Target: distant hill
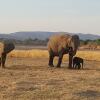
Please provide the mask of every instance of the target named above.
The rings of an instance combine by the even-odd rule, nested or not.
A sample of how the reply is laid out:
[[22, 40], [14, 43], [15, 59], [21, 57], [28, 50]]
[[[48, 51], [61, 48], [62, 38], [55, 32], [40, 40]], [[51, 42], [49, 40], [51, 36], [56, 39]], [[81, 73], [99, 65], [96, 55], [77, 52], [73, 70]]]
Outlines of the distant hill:
[[100, 39], [100, 35], [87, 34], [78, 33], [78, 34], [80, 38], [80, 39], [85, 40], [90, 39], [91, 40]]
[[89, 34], [75, 33], [61, 32], [48, 32], [38, 31], [34, 31], [32, 32], [18, 32], [7, 34], [0, 34], [0, 38], [12, 39], [23, 40], [31, 38], [32, 39], [37, 39], [35, 38], [42, 40], [44, 40], [48, 38], [52, 35], [55, 34], [59, 34], [61, 33], [64, 34], [62, 33], [67, 34], [72, 34], [70, 35], [74, 34], [78, 34], [81, 40], [91, 39], [90, 40], [100, 39], [100, 36], [98, 35]]

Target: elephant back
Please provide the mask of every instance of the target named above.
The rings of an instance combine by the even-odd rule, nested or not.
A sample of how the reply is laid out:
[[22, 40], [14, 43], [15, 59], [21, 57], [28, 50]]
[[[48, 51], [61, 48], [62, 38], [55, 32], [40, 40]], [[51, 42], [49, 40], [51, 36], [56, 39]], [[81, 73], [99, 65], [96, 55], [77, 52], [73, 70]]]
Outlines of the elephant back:
[[8, 53], [12, 51], [15, 47], [15, 45], [11, 42], [4, 42], [4, 53]]
[[63, 49], [61, 48], [65, 48], [65, 50], [67, 46], [70, 38], [71, 38], [71, 36], [67, 34], [60, 34], [62, 35], [58, 34], [60, 35], [54, 35], [50, 37], [48, 44], [48, 50], [50, 51], [51, 50], [56, 53], [57, 53], [61, 50]]

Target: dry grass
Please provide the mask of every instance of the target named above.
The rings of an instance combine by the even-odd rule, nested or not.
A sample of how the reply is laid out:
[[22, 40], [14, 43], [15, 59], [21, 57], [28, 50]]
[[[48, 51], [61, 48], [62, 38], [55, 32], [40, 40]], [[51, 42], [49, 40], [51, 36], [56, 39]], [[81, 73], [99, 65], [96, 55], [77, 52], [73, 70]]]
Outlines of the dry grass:
[[[24, 57], [33, 58], [48, 58], [48, 51], [46, 50], [38, 50], [34, 49], [36, 50], [15, 50], [8, 55], [11, 57], [23, 57], [26, 58]], [[76, 56], [82, 57], [83, 58], [87, 60], [93, 60], [100, 61], [100, 51], [78, 51]], [[67, 59], [68, 59], [68, 56], [65, 55], [64, 58]]]
[[9, 55], [11, 57], [20, 57], [25, 58], [29, 57], [30, 58], [37, 58], [38, 57], [39, 58], [44, 57], [48, 57], [48, 53], [47, 50], [38, 50], [34, 49], [36, 50], [16, 50], [12, 51]]
[[[10, 53], [8, 58], [6, 64], [7, 65], [5, 69], [0, 68], [0, 100], [100, 100], [100, 52], [98, 51], [78, 51], [77, 56], [83, 57], [85, 59], [84, 68], [83, 70], [71, 70], [67, 69], [68, 63], [69, 62], [65, 60], [68, 59], [68, 56], [65, 56], [61, 68], [49, 68], [48, 65], [48, 54], [47, 50], [14, 50], [14, 51]], [[56, 58], [54, 64], [58, 63], [57, 62]], [[85, 61], [87, 60], [92, 60], [90, 61]]]
[[84, 70], [71, 70], [67, 69], [67, 67], [68, 63], [64, 62], [63, 61], [62, 68], [58, 69], [59, 68], [48, 68], [47, 63], [48, 65], [48, 59], [43, 57], [41, 58], [8, 58], [6, 64], [6, 69], [0, 69], [0, 100], [100, 100], [100, 62], [92, 61], [85, 61], [84, 68]]
[[81, 51], [77, 52], [77, 55], [75, 55], [83, 58], [86, 60], [91, 60], [100, 61], [100, 51]]

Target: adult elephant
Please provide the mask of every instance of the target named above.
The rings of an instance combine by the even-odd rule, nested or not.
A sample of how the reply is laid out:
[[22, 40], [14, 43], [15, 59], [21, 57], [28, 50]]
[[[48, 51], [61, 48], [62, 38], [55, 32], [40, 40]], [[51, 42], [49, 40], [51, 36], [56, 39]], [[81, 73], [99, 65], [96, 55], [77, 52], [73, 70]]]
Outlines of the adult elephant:
[[49, 58], [49, 66], [53, 67], [54, 65], [53, 64], [53, 60], [55, 56], [58, 56], [59, 57], [57, 67], [60, 67], [62, 60], [64, 54], [69, 54], [69, 68], [72, 68], [72, 61], [73, 57], [76, 53], [79, 46], [79, 36], [77, 35], [71, 35], [73, 36], [66, 34], [59, 35], [61, 34], [57, 35], [50, 36], [52, 37], [50, 38], [48, 44]]
[[8, 41], [4, 42], [0, 42], [0, 66], [2, 66], [2, 68], [5, 68], [5, 63], [7, 54], [12, 51], [15, 47], [13, 43], [11, 42], [6, 42]]

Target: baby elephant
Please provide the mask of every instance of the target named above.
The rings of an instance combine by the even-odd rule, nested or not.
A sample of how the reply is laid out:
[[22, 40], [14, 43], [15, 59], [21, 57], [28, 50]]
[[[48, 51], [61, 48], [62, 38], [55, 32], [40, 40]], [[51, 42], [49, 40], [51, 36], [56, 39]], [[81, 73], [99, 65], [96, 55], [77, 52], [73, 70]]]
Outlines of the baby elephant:
[[82, 58], [78, 57], [74, 57], [73, 60], [73, 68], [77, 69], [78, 67], [78, 69], [82, 68], [83, 70], [83, 62], [84, 62]]

